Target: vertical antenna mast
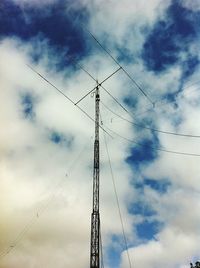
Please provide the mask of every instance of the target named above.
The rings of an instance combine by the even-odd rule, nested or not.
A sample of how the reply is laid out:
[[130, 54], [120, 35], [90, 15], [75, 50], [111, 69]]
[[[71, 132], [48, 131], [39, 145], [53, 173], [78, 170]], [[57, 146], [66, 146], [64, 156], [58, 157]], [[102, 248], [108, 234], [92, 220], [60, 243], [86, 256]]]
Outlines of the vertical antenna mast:
[[94, 152], [94, 157], [93, 178], [93, 209], [91, 217], [91, 237], [90, 258], [90, 268], [99, 268], [100, 258], [99, 259], [100, 251], [100, 238], [99, 240], [100, 234], [99, 236], [100, 230], [100, 224], [99, 203], [99, 103], [100, 99], [99, 90], [99, 86], [97, 85], [95, 92], [95, 131]]

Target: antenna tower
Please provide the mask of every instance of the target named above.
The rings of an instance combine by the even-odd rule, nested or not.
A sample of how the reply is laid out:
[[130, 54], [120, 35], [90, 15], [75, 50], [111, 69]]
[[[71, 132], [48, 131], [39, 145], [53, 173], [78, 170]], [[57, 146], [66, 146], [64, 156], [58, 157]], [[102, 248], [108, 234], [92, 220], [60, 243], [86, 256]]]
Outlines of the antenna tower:
[[100, 266], [100, 235], [100, 224], [99, 203], [99, 175], [100, 171], [99, 166], [99, 104], [100, 98], [99, 91], [99, 87], [98, 84], [95, 90], [95, 131], [94, 152], [94, 156], [93, 177], [93, 209], [91, 217], [91, 235], [90, 256], [90, 268], [99, 268]]

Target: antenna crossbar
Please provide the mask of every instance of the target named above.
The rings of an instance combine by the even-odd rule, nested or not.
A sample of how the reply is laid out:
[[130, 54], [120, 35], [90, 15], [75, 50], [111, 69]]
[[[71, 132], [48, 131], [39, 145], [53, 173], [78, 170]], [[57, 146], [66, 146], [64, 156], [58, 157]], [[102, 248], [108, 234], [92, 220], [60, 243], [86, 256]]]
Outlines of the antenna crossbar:
[[100, 86], [106, 81], [119, 71], [121, 69], [123, 69], [121, 67], [119, 68], [110, 75], [107, 77], [101, 82], [99, 83], [97, 80], [97, 86], [95, 86], [94, 88], [85, 94], [82, 98], [78, 100], [75, 104], [76, 105], [80, 102], [87, 96], [95, 90], [98, 85], [99, 87]]

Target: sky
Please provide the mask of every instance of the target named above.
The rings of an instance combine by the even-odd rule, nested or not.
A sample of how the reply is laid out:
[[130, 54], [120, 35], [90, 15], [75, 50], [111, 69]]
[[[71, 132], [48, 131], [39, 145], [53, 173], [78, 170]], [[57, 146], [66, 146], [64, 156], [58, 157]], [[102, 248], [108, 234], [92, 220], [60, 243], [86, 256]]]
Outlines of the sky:
[[[190, 262], [195, 262], [200, 259], [199, 245], [200, 241], [200, 125], [199, 121], [200, 109], [200, 58], [199, 54], [200, 32], [200, 2], [196, 0], [139, 0], [74, 0], [0, 0], [0, 126], [0, 268], [62, 268], [67, 267], [85, 268], [89, 266], [90, 241], [90, 221], [92, 209], [92, 185], [93, 161], [94, 122], [71, 102], [49, 84], [52, 83], [75, 103], [96, 86], [96, 81], [102, 81], [122, 66], [118, 71], [103, 84], [105, 89], [100, 88], [100, 103], [101, 125], [106, 131], [100, 130], [100, 204], [101, 230], [104, 268], [130, 268], [130, 262], [132, 268], [188, 268]], [[95, 94], [90, 94], [78, 104], [90, 117], [94, 118]], [[125, 235], [127, 240], [127, 249], [124, 242], [120, 213], [121, 213]], [[29, 66], [44, 76], [50, 83], [48, 83], [33, 71]], [[117, 205], [115, 191], [120, 205], [120, 212]], [[111, 161], [112, 173], [110, 169], [109, 156]], [[106, 142], [108, 147], [109, 158], [106, 149]], [[106, 91], [114, 96], [114, 100]], [[125, 109], [120, 106], [115, 100], [119, 102]], [[113, 187], [112, 172], [115, 188]]]

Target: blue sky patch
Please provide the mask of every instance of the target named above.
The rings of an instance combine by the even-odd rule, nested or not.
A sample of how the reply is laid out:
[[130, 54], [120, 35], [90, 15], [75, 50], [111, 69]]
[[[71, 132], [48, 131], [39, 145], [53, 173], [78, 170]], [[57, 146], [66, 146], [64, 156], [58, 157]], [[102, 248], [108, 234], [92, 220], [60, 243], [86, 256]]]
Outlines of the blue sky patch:
[[60, 133], [56, 131], [53, 131], [51, 132], [49, 137], [51, 142], [53, 142], [55, 144], [59, 144], [63, 146], [67, 147], [71, 146], [73, 139], [71, 137], [67, 137], [63, 134]]
[[162, 227], [162, 223], [158, 221], [151, 221], [145, 220], [137, 225], [136, 226], [136, 230], [137, 234], [140, 239], [150, 240], [155, 238], [155, 235], [159, 232]]
[[157, 144], [157, 143], [156, 139], [151, 140], [147, 139], [143, 139], [145, 140], [139, 141], [140, 145], [135, 145], [131, 150], [131, 154], [126, 160], [126, 162], [132, 166], [138, 167], [139, 165], [146, 164], [149, 162], [151, 162], [156, 159], [157, 155], [157, 151], [152, 148], [153, 147], [155, 148]]
[[168, 190], [171, 185], [171, 183], [169, 180], [165, 179], [156, 180], [148, 178], [144, 178], [143, 180], [139, 182], [139, 181], [133, 184], [135, 188], [140, 196], [140, 198], [135, 202], [129, 205], [128, 209], [129, 213], [136, 215], [140, 215], [144, 217], [148, 217], [153, 216], [157, 214], [153, 207], [149, 204], [151, 203], [149, 202], [145, 199], [144, 192], [145, 187], [149, 187], [160, 194], [165, 194]]
[[62, 1], [58, 1], [44, 8], [40, 8], [32, 7], [29, 5], [24, 5], [23, 12], [16, 4], [10, 0], [1, 0], [0, 13], [0, 38], [7, 37], [17, 37], [24, 41], [30, 41], [31, 38], [39, 36], [49, 41], [49, 46], [54, 48], [56, 52], [61, 54], [68, 51], [68, 55], [80, 57], [86, 55], [88, 47], [84, 41], [84, 33], [80, 26], [79, 22], [84, 22], [87, 18], [86, 10], [77, 11], [71, 10], [71, 12], [66, 13], [66, 4]]
[[176, 43], [175, 44], [171, 38], [170, 33], [167, 33], [168, 29], [167, 24], [165, 21], [160, 21], [158, 22], [157, 22], [154, 28], [148, 37], [144, 45], [143, 50], [142, 57], [145, 63], [146, 67], [150, 70], [157, 72], [165, 70], [168, 66], [173, 64], [178, 61], [178, 57], [177, 53], [179, 50], [179, 48]]
[[107, 249], [107, 254], [106, 252], [108, 265], [110, 267], [119, 267], [120, 262], [121, 250], [119, 250], [115, 249], [117, 248], [111, 247]]
[[135, 59], [134, 57], [128, 49], [123, 47], [117, 47], [116, 49], [118, 53], [117, 61], [118, 60], [120, 62], [125, 64], [134, 63]]
[[112, 244], [106, 250], [106, 256], [107, 262], [109, 267], [120, 267], [120, 261], [121, 253], [124, 249], [125, 251], [125, 246], [121, 236], [112, 235]]
[[[199, 33], [200, 29], [200, 12], [194, 12], [185, 8], [181, 6], [180, 1], [174, 0], [171, 4], [167, 10], [165, 19], [156, 22], [152, 30], [147, 37], [143, 47], [142, 57], [147, 69], [151, 70], [155, 72], [160, 72], [165, 70], [169, 67], [176, 63], [180, 60], [180, 52], [187, 52], [189, 44], [198, 38]], [[185, 62], [191, 65], [190, 56]], [[190, 75], [189, 72], [184, 75]], [[194, 62], [195, 67], [197, 62]]]
[[188, 77], [192, 75], [196, 70], [199, 65], [200, 62], [198, 57], [194, 56], [188, 56], [188, 58], [186, 62], [183, 62], [183, 77]]
[[134, 109], [136, 107], [137, 103], [137, 99], [135, 98], [133, 97], [135, 96], [127, 96], [125, 97], [124, 97], [123, 101], [129, 108]]
[[171, 184], [168, 180], [163, 180], [165, 179], [161, 180], [145, 179], [144, 180], [144, 185], [146, 185], [162, 194], [166, 193]]
[[22, 94], [21, 99], [22, 111], [25, 118], [29, 119], [33, 119], [35, 117], [34, 106], [34, 97], [29, 93], [27, 93], [23, 95]]
[[174, 108], [177, 108], [178, 107], [176, 102], [175, 102], [177, 97], [177, 95], [179, 91], [178, 89], [176, 92], [171, 93], [167, 93], [162, 97], [165, 99], [170, 103], [175, 103], [175, 106]]
[[165, 194], [168, 190], [171, 185], [171, 184], [170, 180], [166, 179], [162, 179], [156, 180], [148, 178], [144, 178], [143, 181], [141, 178], [141, 180], [134, 183], [134, 187], [139, 191], [142, 193], [144, 193], [144, 189], [146, 185], [147, 186], [151, 188], [156, 191], [157, 191], [162, 194]]
[[129, 213], [136, 215], [141, 215], [147, 217], [155, 215], [157, 213], [152, 209], [154, 208], [151, 208], [149, 204], [145, 203], [142, 201], [138, 201], [130, 205], [130, 207], [128, 209]]

